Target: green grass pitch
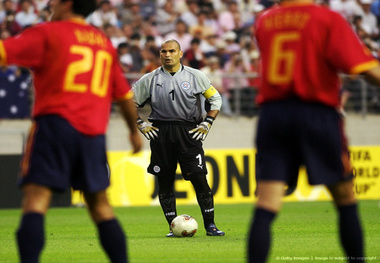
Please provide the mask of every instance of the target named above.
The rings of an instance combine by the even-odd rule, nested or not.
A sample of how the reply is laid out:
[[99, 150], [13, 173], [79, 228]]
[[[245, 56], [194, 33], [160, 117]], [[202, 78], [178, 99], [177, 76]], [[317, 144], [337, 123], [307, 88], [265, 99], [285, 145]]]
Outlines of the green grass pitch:
[[[225, 237], [210, 237], [206, 236], [199, 207], [195, 205], [191, 206], [178, 206], [178, 214], [190, 214], [197, 219], [199, 226], [198, 234], [191, 238], [165, 238], [168, 229], [160, 207], [133, 207], [115, 208], [118, 217], [127, 235], [130, 262], [165, 262], [202, 262], [213, 263], [246, 262], [246, 241], [254, 204], [221, 205], [217, 204], [215, 208], [216, 222], [218, 227], [227, 233]], [[303, 262], [307, 261], [320, 262], [344, 262], [344, 255], [339, 244], [336, 225], [337, 219], [333, 205], [329, 202], [296, 202], [285, 203], [273, 226], [273, 245], [270, 256], [269, 262]], [[46, 243], [41, 259], [41, 263], [78, 262], [108, 262], [99, 245], [96, 232], [85, 209], [81, 208], [52, 208], [46, 218]], [[366, 255], [368, 262], [380, 262], [380, 214], [379, 201], [360, 201], [359, 205], [366, 244]], [[0, 210], [0, 262], [18, 262], [17, 250], [15, 242], [15, 231], [19, 222], [20, 210], [15, 208], [8, 210]]]

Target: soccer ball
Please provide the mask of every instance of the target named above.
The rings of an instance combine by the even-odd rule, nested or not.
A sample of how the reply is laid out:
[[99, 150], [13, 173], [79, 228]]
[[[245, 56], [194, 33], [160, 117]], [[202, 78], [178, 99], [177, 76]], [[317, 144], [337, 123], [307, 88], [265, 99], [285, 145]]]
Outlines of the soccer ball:
[[191, 216], [189, 215], [184, 214], [176, 217], [172, 220], [171, 224], [171, 228], [173, 232], [173, 234], [177, 237], [190, 237], [194, 236], [197, 231], [198, 227], [197, 221]]

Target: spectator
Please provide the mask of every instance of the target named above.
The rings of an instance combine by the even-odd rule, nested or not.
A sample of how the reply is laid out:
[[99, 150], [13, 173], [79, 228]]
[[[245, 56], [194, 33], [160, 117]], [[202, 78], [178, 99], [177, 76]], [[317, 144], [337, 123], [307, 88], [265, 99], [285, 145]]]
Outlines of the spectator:
[[240, 89], [249, 87], [249, 83], [247, 78], [239, 74], [240, 73], [245, 74], [243, 73], [248, 73], [250, 72], [249, 68], [245, 65], [244, 64], [240, 54], [237, 52], [232, 54], [230, 61], [227, 62], [224, 67], [224, 72], [227, 73], [232, 74], [236, 74], [234, 78], [227, 77], [229, 78], [224, 78], [224, 87], [230, 92], [235, 89]]
[[180, 43], [182, 51], [184, 52], [188, 50], [190, 47], [190, 43], [193, 38], [191, 34], [188, 31], [188, 27], [184, 21], [180, 20], [178, 20], [176, 24], [176, 28], [175, 31], [170, 33], [165, 36], [165, 39], [175, 39]]
[[130, 41], [130, 53], [132, 57], [133, 61], [132, 69], [131, 71], [135, 73], [136, 73], [140, 72], [143, 66], [143, 59], [141, 53], [141, 35], [137, 33], [136, 33], [132, 35]]
[[371, 11], [377, 18], [380, 23], [380, 0], [374, 0], [371, 5]]
[[175, 10], [179, 13], [183, 13], [185, 9], [186, 11], [187, 9], [187, 4], [184, 2], [187, 0], [156, 0], [156, 6], [159, 8], [163, 7], [166, 2], [171, 2], [173, 5]]
[[144, 20], [148, 20], [150, 21], [154, 20], [155, 15], [156, 11], [156, 7], [155, 2], [154, 0], [141, 0], [139, 1], [140, 13]]
[[243, 24], [248, 24], [251, 19], [252, 19], [252, 15], [254, 12], [256, 6], [260, 6], [260, 4], [255, 1], [247, 0], [242, 0], [238, 2], [238, 9], [241, 14], [241, 18], [243, 22]]
[[199, 39], [201, 44], [201, 42], [202, 42], [204, 38], [203, 33], [201, 29], [196, 29], [198, 30], [194, 30], [192, 35], [193, 37], [193, 39]]
[[208, 0], [208, 2], [212, 2], [213, 7], [216, 12], [216, 13], [220, 14], [222, 12], [227, 10], [226, 2], [231, 0]]
[[34, 9], [32, 8], [32, 4], [31, 0], [21, 0], [20, 4], [21, 6], [21, 10], [15, 14], [15, 21], [23, 28], [36, 24], [38, 21], [38, 16], [34, 13]]
[[[180, 14], [182, 14], [188, 11], [189, 9], [187, 1], [189, 0], [168, 0], [166, 1], [170, 1], [173, 2], [175, 10]], [[181, 19], [181, 17], [178, 18]], [[166, 0], [164, 0], [162, 0], [164, 1]]]
[[174, 6], [172, 2], [168, 1], [162, 6], [164, 7], [159, 8], [157, 12], [156, 21], [158, 31], [161, 35], [165, 35], [175, 30], [177, 21], [178, 19], [178, 15], [174, 8]]
[[199, 1], [198, 4], [201, 11], [204, 11], [208, 13], [211, 13], [215, 11], [214, 4], [215, 0], [214, 1], [212, 0], [201, 0], [203, 1]]
[[145, 38], [144, 43], [144, 47], [142, 48], [152, 50], [154, 53], [154, 49], [155, 50], [159, 51], [158, 50], [159, 47], [156, 45], [156, 41], [155, 37], [151, 35], [147, 35]]
[[192, 25], [189, 29], [189, 33], [194, 36], [195, 36], [195, 32], [196, 32], [200, 31], [201, 33], [202, 39], [205, 38], [210, 35], [215, 35], [216, 33], [212, 27], [206, 24], [207, 17], [207, 13], [202, 11], [198, 14], [197, 18], [197, 22]]
[[99, 7], [87, 18], [88, 22], [97, 27], [103, 29], [104, 24], [110, 24], [116, 26], [118, 26], [118, 21], [117, 16], [114, 10], [110, 1], [108, 0], [101, 0], [99, 4]]
[[221, 34], [221, 30], [218, 21], [218, 14], [214, 11], [216, 10], [210, 9], [212, 10], [204, 10], [204, 11], [207, 15], [207, 17], [205, 23], [208, 26], [212, 28], [213, 32], [215, 32], [218, 36]]
[[33, 0], [35, 7], [36, 5], [37, 13], [39, 14], [41, 12], [48, 6], [49, 0]]
[[128, 73], [132, 71], [133, 59], [129, 51], [129, 44], [126, 42], [122, 42], [124, 43], [120, 43], [117, 48], [119, 60], [122, 67], [122, 69], [124, 73]]
[[[0, 16], [0, 23], [2, 24], [6, 16], [6, 10], [4, 10], [5, 6], [5, 2], [7, 1], [3, 1], [2, 3], [1, 1]], [[12, 0], [7, 0], [10, 1]]]
[[4, 40], [11, 36], [10, 32], [8, 30], [4, 29], [2, 31], [1, 29], [0, 39], [3, 40]]
[[222, 98], [222, 104], [221, 113], [227, 116], [232, 116], [233, 114], [230, 105], [229, 99], [230, 95], [229, 93], [225, 88], [222, 81], [223, 77], [223, 72], [220, 66], [220, 62], [217, 56], [212, 56], [207, 59], [207, 65], [206, 67], [202, 67], [200, 70], [208, 76], [212, 84], [220, 94]]
[[20, 32], [22, 28], [21, 27], [16, 21], [15, 18], [15, 13], [13, 3], [11, 0], [6, 0], [3, 2], [3, 6], [5, 13], [5, 17], [1, 25], [2, 29], [2, 30], [6, 30], [9, 31], [12, 36]]
[[216, 42], [216, 51], [214, 55], [218, 57], [220, 61], [221, 68], [224, 68], [225, 64], [230, 60], [230, 55], [227, 51], [226, 53], [226, 46], [227, 46], [226, 42], [222, 39], [218, 39]]
[[238, 9], [237, 3], [235, 1], [231, 0], [226, 4], [228, 5], [228, 9], [227, 10], [220, 13], [218, 21], [221, 28], [222, 32], [226, 32], [231, 31], [235, 29], [237, 25], [235, 25], [235, 17], [241, 15]]
[[[241, 42], [241, 46], [240, 55], [242, 56], [243, 62], [246, 65], [250, 65], [251, 63], [251, 56], [252, 54], [256, 54], [258, 55], [258, 49], [255, 42], [250, 40], [252, 39], [250, 37], [249, 40], [250, 41], [244, 40], [244, 42], [242, 38]], [[260, 57], [256, 57], [258, 58]]]
[[131, 24], [136, 31], [137, 31], [141, 28], [143, 20], [144, 20], [143, 17], [140, 12], [140, 5], [137, 3], [133, 3], [129, 5], [129, 12], [120, 12], [119, 15], [119, 20], [121, 23], [122, 24]]
[[213, 34], [207, 36], [206, 37], [202, 42], [201, 40], [200, 48], [202, 52], [206, 57], [215, 56], [215, 55], [217, 48], [217, 43], [218, 39], [217, 35]]
[[129, 22], [123, 22], [123, 20], [128, 18], [131, 14], [131, 7], [134, 3], [134, 0], [123, 0], [120, 4], [116, 5], [117, 15], [118, 19], [122, 25]]
[[[242, 36], [248, 27], [245, 27], [242, 21], [241, 13], [239, 12], [234, 14], [234, 20], [235, 28], [233, 30], [236, 34], [237, 35], [236, 39], [237, 43], [238, 41], [239, 43]], [[250, 31], [249, 32], [250, 34]]]
[[121, 29], [123, 34], [127, 39], [128, 42], [131, 38], [134, 33], [135, 35], [135, 30], [131, 24], [123, 24]]
[[201, 40], [197, 38], [194, 38], [191, 42], [190, 50], [189, 48], [183, 55], [183, 64], [191, 67], [197, 69], [204, 67], [204, 55], [200, 49], [200, 44]]
[[119, 44], [127, 41], [127, 37], [123, 35], [123, 33], [119, 27], [109, 24], [105, 24], [103, 27], [103, 30], [107, 36], [111, 41], [114, 48], [116, 48], [120, 45]]
[[244, 25], [245, 27], [254, 25], [255, 20], [257, 15], [266, 8], [263, 5], [259, 4], [255, 4], [249, 18], [247, 19], [243, 19]]
[[256, 50], [252, 50], [249, 54], [250, 63], [249, 68], [250, 72], [252, 73], [256, 73], [257, 75], [257, 77], [251, 78], [249, 78], [249, 86], [255, 89], [258, 89], [260, 84], [260, 64], [259, 60], [260, 56], [259, 52]]
[[363, 27], [362, 16], [358, 15], [356, 15], [353, 17], [352, 26], [353, 28], [358, 37], [362, 40], [363, 40], [370, 36], [369, 35], [366, 30], [363, 29]]
[[49, 21], [52, 13], [51, 12], [49, 7], [47, 5], [46, 7], [42, 9], [39, 13], [39, 16], [38, 23], [41, 23]]
[[162, 65], [161, 62], [159, 55], [159, 49], [156, 47], [152, 48], [152, 47], [148, 48], [144, 48], [141, 53], [144, 60], [144, 65], [140, 72], [144, 74], [149, 73]]
[[379, 51], [379, 44], [371, 38], [370, 34], [364, 29], [363, 25], [362, 18], [360, 15], [356, 15], [353, 19], [353, 24], [352, 24], [354, 31], [355, 29], [356, 34], [363, 42], [373, 54], [375, 57], [379, 58], [378, 49]]
[[16, 6], [12, 0], [4, 0], [1, 2], [2, 6], [0, 13], [1, 12], [9, 12], [11, 11], [16, 12]]
[[151, 21], [144, 21], [142, 25], [141, 32], [142, 37], [142, 41], [143, 45], [146, 45], [146, 42], [150, 41], [150, 44], [154, 44], [155, 47], [159, 47], [163, 41], [163, 37], [158, 33], [157, 28], [153, 25]]
[[361, 6], [363, 11], [362, 18], [362, 27], [369, 35], [372, 39], [376, 39], [379, 35], [379, 31], [377, 23], [377, 19], [375, 15], [371, 12], [371, 6], [372, 0], [361, 0]]
[[0, 23], [2, 24], [5, 19], [7, 15], [7, 14], [11, 13], [15, 13], [15, 9], [12, 0], [5, 0], [1, 2], [0, 15]]
[[224, 78], [223, 81], [224, 86], [231, 95], [230, 99], [232, 103], [234, 111], [237, 114], [249, 117], [253, 117], [256, 112], [254, 101], [256, 90], [250, 86], [249, 78], [243, 75], [251, 72], [250, 71], [249, 65], [245, 65], [239, 52], [235, 52], [232, 56], [230, 60], [225, 65], [224, 69], [224, 73], [229, 74], [228, 78]]
[[[15, 6], [16, 13], [17, 13], [22, 10], [22, 2], [24, 1], [20, 0], [12, 0]], [[38, 12], [38, 10], [34, 1], [35, 0], [30, 0], [31, 5], [30, 6], [28, 11], [32, 12], [37, 14]]]
[[189, 27], [197, 23], [198, 21], [197, 17], [198, 17], [200, 9], [199, 8], [198, 1], [194, 0], [189, 0], [188, 2], [187, 0], [188, 10], [189, 11], [184, 12], [180, 17], [181, 20], [185, 22], [188, 27]]
[[236, 43], [237, 34], [233, 31], [227, 31], [223, 36], [224, 41], [225, 39], [226, 44], [225, 51], [230, 54], [240, 51], [240, 45]]
[[331, 0], [329, 6], [330, 4], [330, 9], [331, 9], [339, 13], [346, 18], [347, 21], [352, 22], [355, 15], [359, 15], [363, 14], [363, 11], [361, 7], [357, 2], [356, 0]]

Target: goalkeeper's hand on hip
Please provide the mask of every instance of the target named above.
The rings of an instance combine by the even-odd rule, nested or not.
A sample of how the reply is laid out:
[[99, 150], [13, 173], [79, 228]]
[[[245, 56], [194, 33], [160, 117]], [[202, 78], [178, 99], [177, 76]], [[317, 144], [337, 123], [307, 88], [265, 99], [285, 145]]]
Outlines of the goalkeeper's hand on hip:
[[159, 129], [156, 127], [152, 126], [152, 123], [150, 123], [146, 122], [141, 119], [138, 119], [137, 122], [137, 126], [140, 132], [149, 140], [157, 138], [158, 136]]
[[189, 131], [190, 134], [193, 134], [192, 138], [196, 140], [200, 140], [204, 141], [206, 138], [211, 128], [214, 118], [210, 116], [207, 116], [204, 121], [200, 123], [197, 127]]

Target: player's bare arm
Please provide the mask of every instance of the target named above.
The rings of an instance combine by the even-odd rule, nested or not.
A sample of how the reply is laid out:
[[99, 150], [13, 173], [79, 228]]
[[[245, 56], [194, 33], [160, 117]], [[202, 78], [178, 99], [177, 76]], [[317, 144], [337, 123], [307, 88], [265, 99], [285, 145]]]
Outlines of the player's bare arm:
[[380, 86], [380, 66], [378, 66], [374, 68], [364, 72], [361, 74], [363, 75], [372, 83], [378, 86]]
[[130, 141], [133, 148], [133, 153], [136, 153], [140, 151], [142, 147], [142, 141], [138, 132], [138, 130], [135, 121], [138, 117], [136, 108], [133, 99], [129, 99], [118, 102], [123, 117], [126, 122], [128, 127], [130, 131]]

